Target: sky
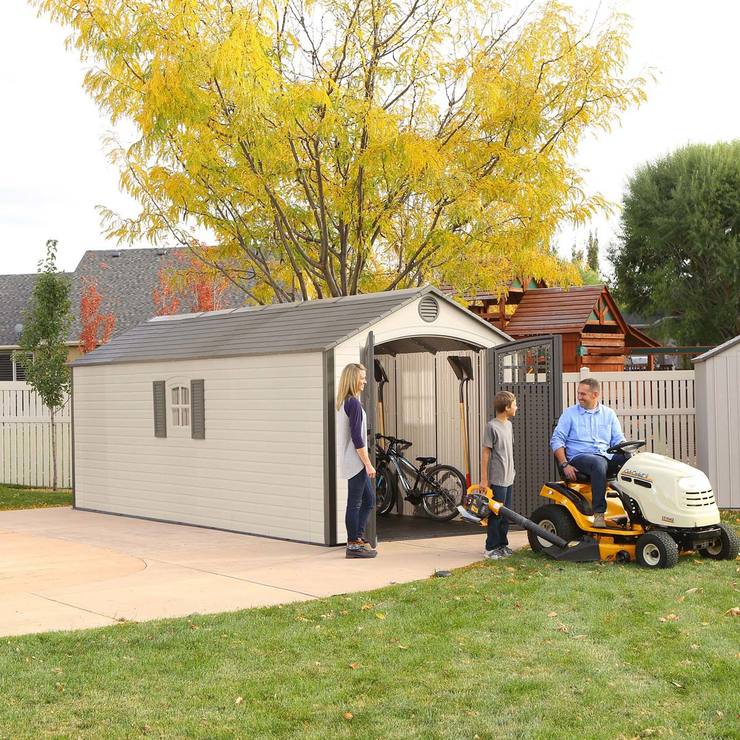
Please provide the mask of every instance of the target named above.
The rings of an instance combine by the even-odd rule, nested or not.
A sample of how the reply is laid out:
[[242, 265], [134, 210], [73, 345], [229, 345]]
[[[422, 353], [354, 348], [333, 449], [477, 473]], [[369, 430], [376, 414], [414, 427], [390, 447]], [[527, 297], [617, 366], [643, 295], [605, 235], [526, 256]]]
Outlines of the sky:
[[[85, 68], [74, 50], [64, 49], [65, 30], [40, 17], [22, 0], [2, 0], [0, 57], [4, 113], [0, 118], [0, 274], [35, 272], [48, 238], [58, 239], [58, 268], [73, 271], [86, 249], [117, 249], [117, 243], [104, 239], [96, 206], [103, 205], [125, 215], [134, 215], [137, 206], [118, 190], [118, 171], [107, 161], [102, 140], [111, 127], [81, 87]], [[624, 115], [612, 132], [584, 138], [575, 163], [584, 171], [587, 192], [598, 192], [617, 205], [621, 200], [627, 180], [637, 167], [689, 143], [708, 143], [740, 137], [740, 102], [738, 76], [740, 68], [737, 33], [740, 23], [740, 3], [722, 0], [619, 0], [610, 4], [596, 0], [570, 0], [575, 10], [590, 16], [614, 6], [632, 16], [631, 48], [628, 75], [652, 72], [656, 79], [647, 85], [648, 102]], [[601, 267], [607, 274], [606, 247], [618, 237], [618, 212], [611, 217], [601, 216], [578, 230], [564, 223], [556, 239], [560, 253], [569, 257], [574, 240], [583, 247], [590, 229], [597, 233], [602, 250]]]

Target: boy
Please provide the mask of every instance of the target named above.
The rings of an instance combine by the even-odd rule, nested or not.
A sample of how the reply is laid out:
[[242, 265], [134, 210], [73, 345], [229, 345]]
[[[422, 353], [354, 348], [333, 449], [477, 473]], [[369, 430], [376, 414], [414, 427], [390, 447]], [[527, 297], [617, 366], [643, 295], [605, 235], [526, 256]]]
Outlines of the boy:
[[[492, 488], [494, 499], [503, 503], [507, 507], [511, 508], [512, 491], [515, 474], [513, 458], [513, 428], [510, 420], [517, 413], [517, 404], [515, 396], [511, 392], [503, 391], [496, 394], [493, 401], [495, 417], [487, 423], [483, 443], [480, 486]], [[510, 556], [513, 552], [508, 546], [508, 520], [492, 513], [488, 518], [487, 535], [484, 557], [488, 559], [498, 559]]]

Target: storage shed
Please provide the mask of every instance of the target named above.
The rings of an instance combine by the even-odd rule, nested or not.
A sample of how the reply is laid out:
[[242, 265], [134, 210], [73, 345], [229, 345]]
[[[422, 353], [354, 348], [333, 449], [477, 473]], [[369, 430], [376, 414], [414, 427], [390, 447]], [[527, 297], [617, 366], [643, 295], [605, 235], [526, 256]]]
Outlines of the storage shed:
[[693, 359], [695, 366], [696, 428], [697, 465], [706, 473], [712, 483], [718, 505], [722, 508], [740, 509], [740, 418], [740, 334], [732, 339]]
[[[371, 383], [374, 353], [392, 360], [393, 392], [387, 397], [394, 430], [402, 437], [404, 418], [427, 443], [415, 449], [414, 454], [436, 454], [457, 432], [456, 378], [443, 359], [446, 353], [485, 355], [482, 351], [508, 341], [508, 337], [432, 287], [178, 316], [158, 317], [136, 327], [73, 363], [74, 507], [328, 545], [345, 541], [346, 484], [336, 471], [334, 395], [344, 365], [360, 361], [366, 365]], [[484, 420], [480, 417], [484, 362], [478, 361], [480, 372], [469, 427], [475, 445]]]

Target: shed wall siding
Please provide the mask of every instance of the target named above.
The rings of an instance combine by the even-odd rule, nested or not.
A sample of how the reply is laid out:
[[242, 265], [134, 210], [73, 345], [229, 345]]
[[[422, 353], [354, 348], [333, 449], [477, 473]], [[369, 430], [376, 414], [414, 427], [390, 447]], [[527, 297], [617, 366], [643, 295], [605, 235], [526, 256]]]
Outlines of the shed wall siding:
[[[76, 506], [84, 508], [319, 543], [324, 541], [323, 520], [324, 494], [323, 461], [322, 357], [320, 353], [78, 367], [74, 372]], [[205, 440], [175, 435], [169, 423], [167, 439], [153, 437], [152, 381], [183, 379], [205, 380]]]
[[740, 509], [740, 427], [738, 423], [740, 416], [740, 344], [734, 344], [723, 351], [696, 364], [697, 410], [697, 451], [698, 465], [710, 478], [720, 508]]

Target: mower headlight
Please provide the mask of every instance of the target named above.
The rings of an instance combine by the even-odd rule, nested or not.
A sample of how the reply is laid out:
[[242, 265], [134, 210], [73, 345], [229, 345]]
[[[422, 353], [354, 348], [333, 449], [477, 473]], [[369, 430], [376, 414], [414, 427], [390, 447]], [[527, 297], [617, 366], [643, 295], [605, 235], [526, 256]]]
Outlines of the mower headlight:
[[703, 491], [710, 487], [708, 479], [703, 476], [687, 476], [679, 479], [678, 483], [680, 488], [684, 491]]

